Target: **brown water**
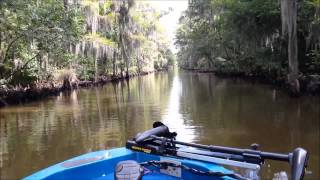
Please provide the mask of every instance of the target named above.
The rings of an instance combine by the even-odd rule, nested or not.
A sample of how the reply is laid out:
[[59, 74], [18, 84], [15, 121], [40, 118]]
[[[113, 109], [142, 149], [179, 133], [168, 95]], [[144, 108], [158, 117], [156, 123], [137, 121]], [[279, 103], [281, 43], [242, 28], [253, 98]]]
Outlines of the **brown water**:
[[[128, 138], [132, 137], [140, 131], [146, 130], [152, 126], [152, 122], [161, 120], [178, 132], [178, 139], [190, 142], [240, 147], [246, 148], [253, 142], [259, 143], [262, 150], [281, 152], [288, 152], [299, 146], [306, 148], [311, 154], [307, 179], [320, 179], [319, 170], [320, 155], [319, 150], [320, 99], [315, 97], [305, 97], [297, 99], [293, 99], [278, 91], [266, 86], [233, 79], [221, 79], [209, 74], [203, 74], [180, 72], [170, 72], [168, 73], [159, 73], [132, 79], [128, 82], [125, 81], [100, 87], [78, 90], [42, 101], [0, 109], [0, 179], [18, 179], [47, 166], [87, 152], [123, 146]], [[287, 163], [271, 163], [267, 162], [264, 167], [262, 179], [272, 178], [274, 172], [288, 169]]]

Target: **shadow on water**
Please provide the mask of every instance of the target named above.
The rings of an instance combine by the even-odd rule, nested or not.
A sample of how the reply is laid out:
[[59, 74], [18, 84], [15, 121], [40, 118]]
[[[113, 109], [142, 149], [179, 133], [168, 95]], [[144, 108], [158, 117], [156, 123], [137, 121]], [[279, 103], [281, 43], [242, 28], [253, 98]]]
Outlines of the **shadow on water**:
[[[263, 85], [250, 83], [237, 79], [224, 79], [218, 78], [211, 74], [205, 74], [182, 72], [162, 72], [115, 83], [111, 83], [104, 86], [74, 91], [43, 101], [0, 109], [0, 179], [18, 179], [40, 169], [77, 155], [92, 151], [109, 148], [123, 146], [128, 138], [134, 137], [138, 133], [151, 127], [153, 122], [161, 120], [178, 133], [178, 139], [185, 141], [247, 148], [253, 142], [259, 143], [262, 150], [284, 152], [288, 152], [299, 146], [304, 147], [311, 152], [310, 163], [309, 163], [312, 174], [306, 176], [311, 179], [320, 179], [319, 170], [319, 145], [320, 97], [305, 97], [297, 99], [292, 99], [280, 92]], [[288, 169], [285, 163], [271, 163], [267, 162], [263, 171], [263, 178], [271, 178], [275, 172]]]

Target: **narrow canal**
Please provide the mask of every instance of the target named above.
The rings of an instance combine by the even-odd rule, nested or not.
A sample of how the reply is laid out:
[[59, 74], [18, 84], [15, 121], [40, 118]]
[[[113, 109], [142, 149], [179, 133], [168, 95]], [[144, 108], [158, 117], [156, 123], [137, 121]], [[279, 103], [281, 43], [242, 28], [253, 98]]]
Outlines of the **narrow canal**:
[[[16, 106], [12, 106], [0, 109], [0, 179], [18, 179], [40, 169], [74, 156], [92, 151], [123, 146], [128, 138], [134, 137], [136, 133], [151, 128], [153, 121], [162, 121], [178, 133], [178, 139], [183, 141], [248, 148], [251, 143], [259, 143], [262, 150], [281, 152], [288, 152], [299, 146], [303, 147], [310, 151], [309, 171], [306, 177], [310, 179], [320, 179], [319, 172], [320, 152], [319, 145], [320, 101], [319, 97], [289, 98], [285, 93], [260, 84], [252, 83], [237, 79], [224, 79], [218, 78], [211, 74], [204, 74], [185, 72], [161, 72], [120, 82], [99, 87], [78, 90], [41, 101]], [[286, 163], [267, 162], [264, 166], [263, 172], [263, 179], [272, 177], [275, 172], [289, 169]]]

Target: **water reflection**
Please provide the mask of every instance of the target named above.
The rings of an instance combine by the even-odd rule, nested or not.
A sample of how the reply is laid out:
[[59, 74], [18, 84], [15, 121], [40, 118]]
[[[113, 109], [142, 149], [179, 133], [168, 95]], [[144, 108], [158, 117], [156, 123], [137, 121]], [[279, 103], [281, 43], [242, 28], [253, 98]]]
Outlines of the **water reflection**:
[[[247, 147], [254, 142], [260, 143], [263, 150], [283, 152], [287, 152], [298, 146], [304, 147], [311, 152], [309, 164], [312, 174], [306, 176], [315, 179], [319, 179], [319, 163], [320, 159], [319, 150], [320, 100], [316, 97], [307, 97], [296, 99], [289, 98], [280, 91], [273, 90], [268, 87], [235, 79], [220, 79], [211, 74], [204, 74], [180, 72], [163, 72], [111, 84], [105, 86], [78, 90], [42, 101], [0, 109], [0, 179], [18, 179], [32, 172], [77, 155], [92, 151], [123, 146], [127, 139], [135, 136], [139, 132], [149, 129], [154, 121], [163, 121], [172, 129], [178, 132], [178, 139], [190, 142], [240, 147]], [[289, 169], [287, 164], [268, 162], [264, 169], [264, 178], [272, 178], [274, 172]]]
[[198, 140], [197, 135], [195, 131], [195, 127], [191, 125], [191, 122], [189, 125], [185, 124], [185, 121], [190, 121], [189, 119], [185, 119], [181, 113], [180, 112], [180, 101], [182, 91], [182, 87], [181, 82], [178, 76], [174, 76], [174, 77], [171, 88], [168, 107], [166, 112], [164, 116], [163, 117], [163, 122], [169, 127], [171, 131], [175, 131], [179, 133], [178, 134], [177, 139], [180, 140], [187, 142], [193, 142]]

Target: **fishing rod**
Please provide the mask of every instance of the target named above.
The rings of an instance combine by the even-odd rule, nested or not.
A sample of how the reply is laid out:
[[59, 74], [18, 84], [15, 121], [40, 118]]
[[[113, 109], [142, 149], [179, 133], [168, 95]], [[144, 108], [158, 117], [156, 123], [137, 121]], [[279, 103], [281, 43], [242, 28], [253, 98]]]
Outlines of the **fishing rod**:
[[[161, 150], [155, 153], [162, 153], [167, 148], [165, 144], [170, 144], [174, 146], [177, 144], [180, 145], [197, 148], [219, 153], [225, 153], [231, 155], [237, 155], [242, 157], [237, 159], [244, 162], [253, 162], [261, 164], [266, 160], [272, 160], [288, 162], [291, 166], [291, 178], [294, 180], [298, 180], [303, 179], [304, 173], [307, 166], [308, 158], [308, 153], [305, 149], [301, 148], [296, 148], [294, 151], [287, 154], [278, 153], [270, 152], [266, 152], [255, 149], [245, 149], [229, 147], [208, 145], [199, 144], [193, 143], [189, 143], [175, 140], [176, 133], [169, 132], [169, 128], [160, 122], [156, 122], [153, 124], [153, 128], [137, 135], [134, 140], [137, 144], [144, 145], [149, 143], [155, 140], [160, 142], [160, 148], [157, 149]], [[171, 149], [167, 152], [177, 151]]]
[[153, 139], [161, 141], [169, 142], [170, 143], [183, 145], [202, 149], [209, 150], [214, 152], [218, 152], [230, 154], [239, 155], [250, 158], [255, 158], [263, 160], [264, 159], [274, 160], [290, 162], [290, 154], [284, 154], [268, 152], [258, 151], [260, 150], [244, 149], [236, 148], [220, 146], [206, 145], [193, 143], [189, 143], [163, 137], [159, 137], [154, 135], [149, 136]]

